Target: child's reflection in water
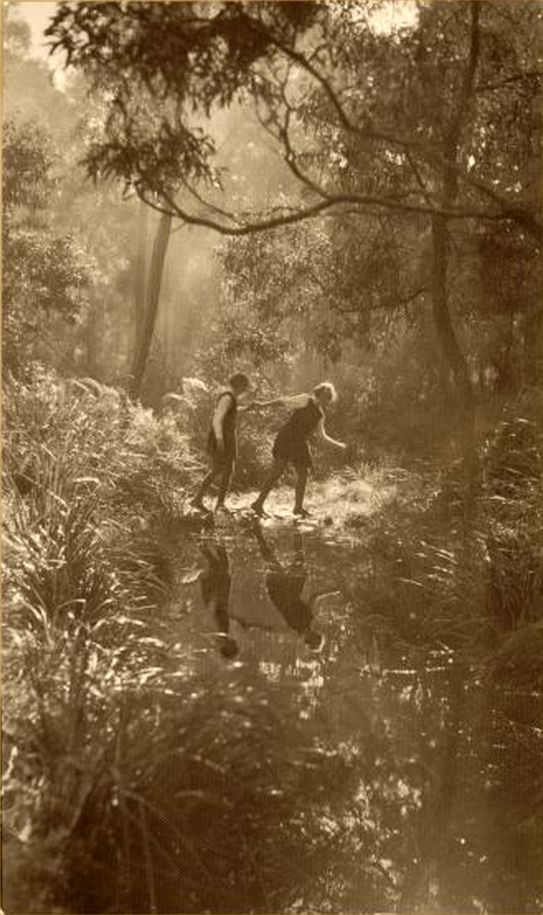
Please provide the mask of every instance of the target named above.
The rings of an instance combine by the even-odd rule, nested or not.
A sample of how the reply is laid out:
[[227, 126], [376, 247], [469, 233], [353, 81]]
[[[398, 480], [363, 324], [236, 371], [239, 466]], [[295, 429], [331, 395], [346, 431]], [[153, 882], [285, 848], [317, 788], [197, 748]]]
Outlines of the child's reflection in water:
[[320, 650], [324, 641], [323, 635], [314, 629], [314, 606], [318, 598], [329, 592], [316, 592], [305, 599], [302, 594], [307, 578], [302, 534], [298, 531], [294, 536], [294, 555], [290, 566], [286, 567], [279, 562], [273, 549], [266, 540], [259, 524], [254, 524], [254, 530], [261, 554], [267, 565], [266, 586], [271, 600], [289, 627], [304, 637], [305, 643], [314, 651]]
[[214, 615], [217, 629], [217, 640], [220, 653], [229, 660], [239, 655], [239, 647], [237, 642], [229, 633], [230, 626], [229, 605], [231, 586], [231, 577], [228, 557], [224, 544], [214, 541], [209, 541], [200, 544], [200, 551], [207, 560], [208, 568], [200, 574], [199, 578], [203, 600], [206, 606], [212, 610]]

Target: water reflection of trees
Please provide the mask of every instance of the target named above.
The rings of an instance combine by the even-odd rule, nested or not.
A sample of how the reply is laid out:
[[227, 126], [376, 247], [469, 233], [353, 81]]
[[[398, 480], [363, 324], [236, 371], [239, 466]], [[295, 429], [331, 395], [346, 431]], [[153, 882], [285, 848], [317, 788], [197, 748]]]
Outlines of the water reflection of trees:
[[[383, 614], [359, 600], [360, 580], [369, 569], [352, 557], [306, 539], [303, 558], [304, 593], [340, 589], [342, 597], [322, 600], [315, 614], [326, 638], [321, 652], [311, 652], [299, 633], [288, 627], [239, 625], [240, 657], [230, 660], [217, 652], [216, 639], [192, 656], [189, 676], [179, 677], [174, 665], [131, 699], [117, 739], [123, 748], [100, 790], [88, 799], [80, 827], [85, 857], [76, 852], [72, 871], [73, 898], [85, 901], [85, 911], [318, 911], [535, 911], [541, 907], [542, 837], [534, 799], [543, 797], [538, 698], [506, 692], [481, 675], [478, 666], [440, 645], [412, 644], [394, 635]], [[269, 568], [252, 536], [234, 541], [208, 541], [203, 582], [218, 631], [231, 632], [241, 593], [260, 604], [253, 620], [266, 620], [269, 597], [264, 584]], [[290, 536], [277, 544], [278, 562], [290, 575], [300, 547]], [[175, 631], [186, 652], [192, 634]], [[244, 590], [231, 602], [241, 575]], [[196, 607], [187, 615], [198, 625]], [[229, 614], [228, 628], [217, 625]]]
[[[309, 561], [329, 575], [332, 567], [347, 601], [321, 608], [320, 624], [326, 631], [329, 616], [326, 646], [317, 662], [319, 687], [312, 695], [311, 718], [332, 747], [342, 747], [354, 766], [358, 788], [340, 815], [341, 846], [330, 852], [328, 890], [343, 910], [390, 906], [404, 912], [427, 908], [467, 911], [534, 911], [541, 908], [543, 843], [533, 803], [542, 793], [541, 697], [499, 688], [482, 671], [482, 655], [474, 656], [473, 650], [452, 650], [433, 638], [418, 640], [416, 619], [411, 644], [405, 637], [410, 621], [404, 621], [397, 633], [388, 623], [402, 608], [387, 605], [375, 583], [384, 569], [330, 552], [323, 558], [317, 546]], [[369, 573], [374, 603], [357, 602], [357, 583]], [[313, 897], [312, 905], [324, 905], [324, 898]]]
[[[541, 867], [543, 844], [530, 799], [541, 795], [541, 742], [534, 730], [542, 707], [534, 699], [531, 711], [526, 714], [526, 697], [519, 696], [513, 704], [489, 682], [477, 678], [477, 672], [457, 662], [451, 665], [448, 651], [422, 659], [417, 651], [399, 667], [392, 651], [390, 670], [384, 653], [382, 674], [370, 671], [366, 662], [355, 672], [361, 641], [353, 638], [325, 682], [321, 702], [329, 703], [338, 738], [350, 739], [357, 752], [360, 779], [373, 827], [370, 843], [374, 857], [387, 870], [388, 880], [381, 881], [381, 906], [386, 895], [398, 911], [529, 911], [541, 908]], [[338, 697], [326, 695], [338, 678], [350, 698], [349, 709], [337, 714]], [[358, 904], [352, 882], [350, 894], [342, 901], [346, 907]], [[513, 719], [519, 709], [525, 709], [521, 726]]]
[[[404, 912], [428, 908], [468, 911], [532, 911], [540, 905], [543, 844], [530, 798], [541, 796], [541, 745], [536, 724], [541, 715], [541, 699], [518, 694], [513, 698], [480, 674], [480, 666], [468, 652], [455, 652], [437, 644], [408, 644], [401, 636], [395, 639], [382, 617], [355, 603], [352, 607], [330, 610], [337, 628], [318, 661], [319, 688], [314, 694], [310, 715], [331, 745], [344, 747], [355, 767], [358, 789], [340, 815], [341, 850], [337, 843], [328, 863], [332, 896], [343, 909], [391, 905]], [[344, 593], [354, 594], [352, 569], [346, 561]], [[325, 904], [315, 896], [312, 905]], [[333, 565], [341, 579], [341, 566]]]

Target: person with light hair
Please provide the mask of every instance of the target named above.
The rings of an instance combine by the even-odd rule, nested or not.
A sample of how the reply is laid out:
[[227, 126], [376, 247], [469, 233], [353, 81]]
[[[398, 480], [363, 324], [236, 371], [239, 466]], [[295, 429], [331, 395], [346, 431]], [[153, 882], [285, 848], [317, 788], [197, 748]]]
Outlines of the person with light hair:
[[347, 446], [342, 442], [336, 441], [325, 432], [324, 419], [326, 409], [337, 400], [337, 393], [334, 385], [329, 382], [322, 382], [314, 388], [312, 394], [305, 393], [291, 396], [284, 396], [265, 402], [255, 403], [254, 406], [264, 408], [280, 405], [294, 410], [279, 430], [272, 449], [273, 465], [258, 497], [252, 504], [253, 511], [259, 515], [264, 514], [264, 506], [266, 498], [280, 478], [289, 464], [293, 466], [296, 474], [294, 515], [305, 517], [309, 514], [303, 506], [308, 473], [312, 465], [312, 461], [308, 441], [316, 432], [324, 442], [344, 451]]

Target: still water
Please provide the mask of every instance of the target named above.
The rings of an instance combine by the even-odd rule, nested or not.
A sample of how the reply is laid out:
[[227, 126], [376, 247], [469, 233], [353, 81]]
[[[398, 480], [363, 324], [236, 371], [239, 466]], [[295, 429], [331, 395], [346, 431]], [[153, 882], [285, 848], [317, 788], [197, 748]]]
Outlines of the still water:
[[[337, 772], [324, 768], [298, 810], [292, 813], [294, 826], [285, 839], [285, 860], [271, 881], [265, 876], [278, 849], [262, 834], [262, 846], [273, 850], [264, 856], [261, 896], [233, 896], [223, 910], [249, 911], [436, 912], [523, 913], [543, 911], [543, 721], [541, 696], [493, 684], [482, 668], [484, 659], [438, 642], [421, 644], [406, 622], [398, 633], [390, 622], [403, 610], [367, 598], [378, 570], [361, 543], [336, 538], [309, 525], [225, 521], [208, 533], [191, 535], [169, 545], [171, 586], [160, 623], [160, 637], [191, 648], [192, 674], [234, 700], [255, 691], [276, 703], [280, 759], [291, 759], [290, 726], [294, 742], [303, 734], [322, 758], [343, 760]], [[256, 720], [239, 733], [239, 752], [265, 755]], [[277, 771], [266, 785], [266, 803], [286, 790]], [[290, 874], [290, 863], [299, 859], [300, 877]], [[227, 841], [218, 829], [213, 842]]]

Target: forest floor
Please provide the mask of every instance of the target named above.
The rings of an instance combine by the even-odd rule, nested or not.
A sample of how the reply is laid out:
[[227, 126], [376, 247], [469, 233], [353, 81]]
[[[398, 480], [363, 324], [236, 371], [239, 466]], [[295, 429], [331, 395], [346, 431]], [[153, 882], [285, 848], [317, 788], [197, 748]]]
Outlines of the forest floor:
[[[363, 524], [364, 520], [376, 515], [397, 498], [401, 490], [401, 482], [390, 475], [373, 471], [364, 476], [360, 475], [347, 477], [335, 475], [323, 480], [309, 481], [304, 504], [309, 516], [305, 518], [296, 518], [293, 513], [294, 494], [292, 485], [282, 485], [270, 493], [265, 505], [265, 513], [262, 520], [265, 525], [280, 522], [294, 522], [298, 525], [310, 527], [323, 527], [338, 534], [347, 531], [352, 531]], [[231, 492], [227, 501], [227, 508], [236, 515], [252, 515], [251, 506], [258, 494], [257, 489], [241, 492]], [[206, 503], [209, 508], [213, 507], [215, 501], [208, 498]], [[184, 511], [191, 510], [185, 505]]]

